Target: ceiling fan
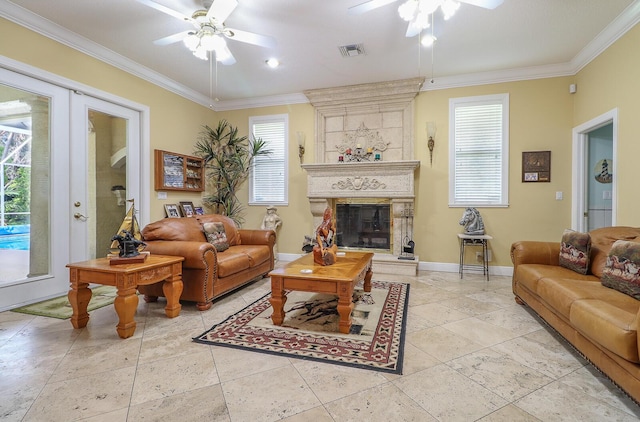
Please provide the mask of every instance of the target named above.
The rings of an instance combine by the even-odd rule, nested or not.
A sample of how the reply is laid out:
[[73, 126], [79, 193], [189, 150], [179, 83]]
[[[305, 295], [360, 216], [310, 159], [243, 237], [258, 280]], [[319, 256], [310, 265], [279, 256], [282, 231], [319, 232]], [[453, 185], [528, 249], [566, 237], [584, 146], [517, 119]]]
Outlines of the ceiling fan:
[[[398, 12], [401, 18], [409, 23], [407, 28], [406, 37], [412, 37], [418, 34], [424, 29], [430, 26], [430, 19], [439, 7], [444, 15], [445, 21], [453, 15], [460, 5], [459, 3], [464, 3], [488, 9], [494, 9], [503, 3], [503, 0], [405, 0], [398, 8]], [[348, 13], [352, 15], [359, 15], [395, 2], [399, 0], [370, 0], [349, 8]]]
[[150, 0], [135, 0], [140, 3], [172, 16], [190, 23], [194, 26], [194, 29], [180, 32], [154, 41], [155, 45], [167, 45], [181, 41], [191, 50], [196, 57], [208, 61], [208, 52], [214, 51], [216, 60], [226, 65], [231, 65], [237, 62], [226, 44], [226, 39], [230, 39], [264, 47], [271, 48], [275, 46], [275, 41], [272, 37], [226, 27], [224, 23], [238, 5], [237, 0], [203, 0], [204, 9], [195, 11], [190, 17], [172, 9]]

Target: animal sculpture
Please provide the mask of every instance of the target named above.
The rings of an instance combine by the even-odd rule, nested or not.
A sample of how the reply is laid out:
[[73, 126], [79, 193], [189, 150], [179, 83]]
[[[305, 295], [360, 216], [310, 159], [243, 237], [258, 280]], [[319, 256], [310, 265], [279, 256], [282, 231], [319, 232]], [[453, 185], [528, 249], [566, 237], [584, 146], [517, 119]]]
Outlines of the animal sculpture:
[[484, 224], [481, 216], [479, 212], [476, 208], [469, 207], [465, 209], [465, 210], [459, 223], [460, 225], [464, 226], [464, 233], [468, 235], [484, 235], [485, 231]]

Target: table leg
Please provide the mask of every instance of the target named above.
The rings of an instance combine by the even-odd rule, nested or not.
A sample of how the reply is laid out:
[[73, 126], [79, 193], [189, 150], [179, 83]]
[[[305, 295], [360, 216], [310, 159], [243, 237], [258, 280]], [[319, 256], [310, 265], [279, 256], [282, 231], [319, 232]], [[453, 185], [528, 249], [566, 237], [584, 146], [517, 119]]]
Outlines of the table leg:
[[350, 332], [351, 324], [351, 315], [354, 305], [352, 301], [353, 291], [353, 283], [341, 283], [338, 289], [339, 296], [338, 297], [338, 301], [337, 310], [339, 314], [339, 331], [344, 334], [348, 334]]
[[136, 323], [134, 319], [138, 304], [138, 297], [136, 293], [136, 287], [118, 287], [117, 296], [114, 302], [114, 306], [119, 318], [119, 322], [117, 326], [117, 331], [120, 337], [124, 339], [133, 336], [136, 327]]
[[77, 269], [70, 269], [70, 286], [71, 288], [68, 293], [68, 299], [73, 310], [71, 320], [72, 325], [75, 329], [86, 327], [89, 319], [89, 315], [87, 311], [87, 307], [92, 296], [92, 292], [88, 287], [89, 283], [82, 283], [77, 281]]
[[365, 292], [371, 292], [371, 287], [372, 271], [370, 267], [366, 272], [364, 280], [364, 284], [363, 288]]
[[287, 298], [284, 293], [283, 282], [282, 277], [276, 276], [271, 276], [271, 288], [272, 292], [270, 302], [273, 309], [273, 312], [271, 317], [274, 325], [282, 325], [285, 315], [284, 308]]
[[172, 276], [164, 281], [163, 286], [163, 292], [166, 298], [167, 302], [165, 309], [165, 313], [169, 318], [173, 318], [179, 316], [181, 309], [181, 305], [179, 301], [183, 288], [183, 283], [180, 274], [172, 274]]

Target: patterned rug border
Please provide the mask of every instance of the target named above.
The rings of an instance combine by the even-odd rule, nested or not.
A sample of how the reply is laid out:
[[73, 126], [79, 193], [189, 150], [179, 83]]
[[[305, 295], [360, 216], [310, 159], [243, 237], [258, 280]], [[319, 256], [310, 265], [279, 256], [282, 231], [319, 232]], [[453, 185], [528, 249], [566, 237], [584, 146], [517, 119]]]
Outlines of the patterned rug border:
[[[394, 332], [389, 337], [388, 346], [396, 351], [395, 360], [379, 363], [374, 361], [358, 359], [358, 355], [347, 360], [341, 360], [333, 355], [319, 356], [312, 356], [301, 350], [296, 351], [290, 349], [286, 351], [270, 350], [262, 348], [258, 345], [250, 346], [225, 342], [230, 340], [224, 338], [208, 339], [207, 335], [218, 328], [228, 325], [233, 325], [235, 320], [239, 320], [241, 326], [256, 317], [266, 309], [271, 307], [268, 299], [272, 293], [266, 294], [252, 303], [218, 323], [200, 335], [192, 338], [193, 342], [214, 346], [219, 346], [299, 359], [333, 364], [396, 374], [402, 374], [410, 284], [401, 282], [372, 281], [372, 288], [380, 288], [388, 290], [385, 301], [386, 305], [389, 301], [389, 295], [393, 294], [393, 287], [397, 285], [399, 296], [395, 306], [397, 307], [393, 324], [385, 319], [384, 306], [377, 324], [376, 336], [388, 336], [389, 325], [401, 331], [394, 342]], [[347, 345], [358, 345], [361, 350], [363, 346], [372, 347], [375, 343], [375, 335], [371, 342], [339, 334], [303, 332], [303, 335], [311, 340], [310, 343], [325, 344], [330, 344], [336, 347]], [[263, 330], [273, 332], [275, 337], [286, 338], [291, 337], [289, 329], [278, 327]], [[264, 301], [262, 308], [255, 308]], [[401, 319], [399, 327], [397, 319]]]

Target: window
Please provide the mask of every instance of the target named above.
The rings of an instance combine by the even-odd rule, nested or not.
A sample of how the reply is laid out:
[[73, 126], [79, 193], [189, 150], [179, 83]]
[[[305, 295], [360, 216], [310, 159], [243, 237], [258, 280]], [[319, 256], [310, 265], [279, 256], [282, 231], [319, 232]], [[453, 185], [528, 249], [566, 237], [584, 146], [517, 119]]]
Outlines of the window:
[[450, 139], [449, 206], [508, 206], [508, 170], [509, 98], [508, 94], [450, 99], [449, 115]]
[[262, 139], [266, 144], [266, 148], [271, 154], [255, 157], [254, 159], [249, 180], [249, 205], [288, 205], [288, 166], [286, 153], [288, 141], [288, 114], [266, 116], [250, 117], [249, 122], [251, 135], [255, 139]]

